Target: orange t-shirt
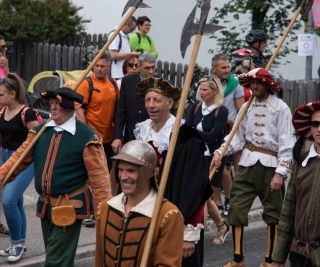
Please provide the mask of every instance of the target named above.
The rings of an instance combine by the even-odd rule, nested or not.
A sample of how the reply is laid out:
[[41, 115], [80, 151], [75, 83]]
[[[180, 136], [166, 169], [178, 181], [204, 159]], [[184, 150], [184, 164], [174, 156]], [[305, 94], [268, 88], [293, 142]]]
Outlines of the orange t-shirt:
[[[119, 88], [114, 88], [112, 83], [107, 77], [105, 80], [101, 80], [95, 79], [94, 74], [90, 75], [93, 82], [93, 87], [98, 89], [101, 91], [93, 90], [91, 101], [87, 107], [86, 112], [86, 120], [89, 125], [102, 137], [103, 143], [108, 143], [113, 141], [114, 137], [114, 132], [113, 125], [115, 116], [116, 108], [116, 104], [119, 97]], [[84, 96], [84, 101], [88, 103], [89, 93], [89, 86], [88, 81], [84, 80], [77, 89], [78, 93]]]

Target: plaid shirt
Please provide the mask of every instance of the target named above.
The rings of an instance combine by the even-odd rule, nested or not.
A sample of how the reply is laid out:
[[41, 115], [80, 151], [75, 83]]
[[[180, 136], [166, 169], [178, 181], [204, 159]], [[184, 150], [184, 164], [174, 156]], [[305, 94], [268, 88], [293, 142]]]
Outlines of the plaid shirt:
[[[313, 156], [308, 159], [307, 165], [295, 162], [293, 168], [293, 173], [288, 185], [287, 191], [281, 213], [278, 229], [278, 236], [276, 248], [273, 254], [273, 260], [279, 262], [285, 262], [286, 260], [294, 239], [307, 243], [311, 241], [320, 241], [320, 234], [319, 230], [320, 216], [320, 156], [318, 155]], [[310, 152], [306, 152], [302, 158], [306, 158]]]

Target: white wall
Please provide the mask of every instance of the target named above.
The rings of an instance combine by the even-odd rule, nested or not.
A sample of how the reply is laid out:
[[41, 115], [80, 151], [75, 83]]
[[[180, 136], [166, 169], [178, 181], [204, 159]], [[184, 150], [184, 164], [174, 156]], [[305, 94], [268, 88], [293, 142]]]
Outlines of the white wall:
[[[159, 59], [165, 61], [188, 64], [192, 50], [194, 37], [189, 47], [183, 60], [180, 51], [180, 40], [182, 29], [187, 18], [196, 3], [196, 0], [145, 0], [144, 2], [153, 8], [139, 9], [133, 14], [137, 17], [143, 15], [148, 16], [151, 20], [152, 25], [150, 35], [154, 40], [159, 52]], [[72, 0], [76, 5], [84, 7], [80, 14], [86, 18], [91, 19], [91, 23], [87, 24], [87, 33], [108, 33], [121, 22], [121, 16], [123, 8], [128, 0]], [[300, 57], [296, 54], [292, 54], [287, 58], [292, 64], [283, 65], [274, 70], [275, 75], [280, 74], [285, 78], [290, 79], [304, 79], [305, 75], [305, 57]], [[210, 67], [212, 54], [207, 53], [209, 49], [219, 50], [214, 40], [204, 36], [202, 39], [200, 50], [198, 56], [197, 63], [204, 67]], [[318, 78], [317, 71], [320, 61], [320, 38], [317, 36], [319, 54], [313, 57], [313, 78]], [[212, 18], [214, 13], [213, 6], [221, 6], [223, 1], [213, 0], [211, 3], [212, 7], [208, 17]], [[197, 11], [196, 17], [199, 18], [200, 12]], [[269, 47], [272, 52], [276, 49]], [[292, 44], [294, 48], [298, 44]], [[282, 38], [279, 35], [278, 41]], [[222, 25], [229, 27], [231, 25]], [[300, 30], [300, 34], [304, 30]]]

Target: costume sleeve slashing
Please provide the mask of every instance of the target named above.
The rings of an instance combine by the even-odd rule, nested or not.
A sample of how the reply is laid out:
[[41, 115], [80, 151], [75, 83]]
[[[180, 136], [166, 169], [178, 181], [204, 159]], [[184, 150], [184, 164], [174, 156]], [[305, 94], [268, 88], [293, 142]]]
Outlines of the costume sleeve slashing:
[[105, 154], [102, 145], [98, 143], [94, 142], [90, 142], [85, 148], [83, 154], [84, 163], [86, 167], [88, 174], [90, 186], [92, 190], [93, 195], [94, 207], [95, 212], [97, 212], [97, 208], [99, 203], [104, 200], [109, 198], [112, 196], [111, 191], [111, 187], [109, 171], [107, 166], [107, 162]]

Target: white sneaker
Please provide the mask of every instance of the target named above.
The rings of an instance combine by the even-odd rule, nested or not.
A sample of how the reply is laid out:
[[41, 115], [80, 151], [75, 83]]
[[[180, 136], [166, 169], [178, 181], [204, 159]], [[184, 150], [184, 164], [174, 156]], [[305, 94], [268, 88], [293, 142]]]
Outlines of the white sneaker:
[[[0, 252], [1, 256], [7, 253], [8, 258], [7, 259], [8, 262], [14, 262], [20, 260], [20, 259], [22, 256], [22, 255], [26, 254], [27, 250], [27, 248], [20, 245], [11, 245], [11, 247], [7, 249], [3, 250], [0, 251]], [[1, 252], [2, 252], [4, 253], [1, 254]]]

